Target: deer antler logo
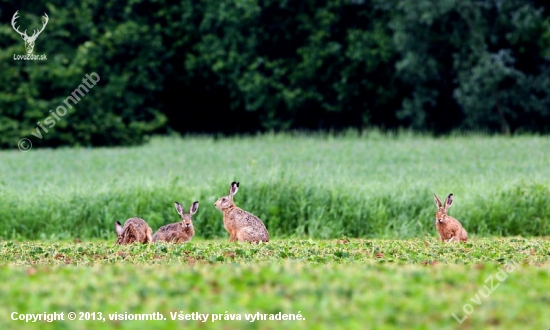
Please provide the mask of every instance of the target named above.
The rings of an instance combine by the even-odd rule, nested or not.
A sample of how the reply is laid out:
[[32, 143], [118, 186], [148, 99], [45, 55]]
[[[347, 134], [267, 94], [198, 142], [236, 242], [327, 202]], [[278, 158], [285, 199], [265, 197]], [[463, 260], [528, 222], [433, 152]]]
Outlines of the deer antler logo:
[[27, 29], [23, 33], [19, 31], [19, 27], [15, 26], [17, 18], [18, 18], [18, 11], [15, 11], [17, 12], [13, 15], [11, 23], [14, 30], [19, 34], [20, 34], [25, 43], [25, 46], [27, 54], [30, 55], [32, 54], [36, 39], [44, 29], [47, 24], [49, 19], [48, 15], [45, 12], [43, 17], [45, 20], [43, 23], [42, 29], [38, 31], [39, 30], [34, 30], [34, 31], [33, 35], [29, 37], [26, 33]]

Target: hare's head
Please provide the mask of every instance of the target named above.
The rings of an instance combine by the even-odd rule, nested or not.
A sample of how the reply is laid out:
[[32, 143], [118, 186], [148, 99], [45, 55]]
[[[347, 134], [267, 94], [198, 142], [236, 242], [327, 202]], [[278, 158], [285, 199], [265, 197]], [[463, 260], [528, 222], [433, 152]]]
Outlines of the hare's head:
[[175, 207], [177, 211], [180, 215], [182, 219], [182, 225], [184, 230], [186, 229], [193, 228], [192, 217], [193, 213], [194, 215], [198, 209], [199, 203], [198, 201], [194, 201], [191, 206], [188, 214], [186, 214], [184, 208], [177, 202], [175, 202]]
[[121, 244], [122, 242], [123, 236], [122, 238], [123, 228], [120, 222], [118, 221], [116, 221], [115, 224], [115, 230], [117, 235], [117, 239], [116, 244]]
[[239, 184], [239, 182], [232, 182], [230, 186], [229, 192], [229, 196], [220, 197], [215, 204], [214, 204], [217, 209], [222, 210], [230, 208], [235, 206], [233, 199], [234, 193], [235, 195], [238, 190]]
[[442, 204], [439, 198], [434, 194], [434, 200], [436, 205], [438, 209], [436, 212], [435, 219], [436, 224], [441, 223], [445, 223], [447, 219], [447, 212], [448, 208], [452, 205], [453, 201], [453, 193], [449, 194], [444, 203], [445, 204]]

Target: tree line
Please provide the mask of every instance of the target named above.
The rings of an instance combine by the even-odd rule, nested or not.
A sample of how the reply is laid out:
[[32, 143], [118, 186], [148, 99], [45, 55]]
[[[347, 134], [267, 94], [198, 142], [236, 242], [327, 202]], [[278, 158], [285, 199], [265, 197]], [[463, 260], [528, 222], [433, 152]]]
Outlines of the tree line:
[[[363, 129], [373, 127], [385, 130], [404, 128], [437, 134], [459, 131], [476, 131], [507, 134], [520, 132], [547, 133], [550, 127], [550, 4], [545, 1], [493, 0], [249, 0], [115, 1], [88, 0], [72, 2], [34, 0], [22, 4], [4, 3], [0, 4], [0, 148], [13, 148], [21, 138], [30, 137], [37, 146], [81, 145], [86, 146], [139, 144], [149, 135], [175, 132], [218, 134], [251, 133], [262, 131]], [[85, 75], [93, 73], [101, 77], [99, 82], [40, 139], [32, 135], [44, 122], [80, 86]], [[10, 22], [17, 10], [19, 31], [42, 28], [45, 12], [50, 19], [35, 42], [33, 54], [46, 56], [46, 60], [23, 60], [15, 56], [26, 54], [25, 44]]]

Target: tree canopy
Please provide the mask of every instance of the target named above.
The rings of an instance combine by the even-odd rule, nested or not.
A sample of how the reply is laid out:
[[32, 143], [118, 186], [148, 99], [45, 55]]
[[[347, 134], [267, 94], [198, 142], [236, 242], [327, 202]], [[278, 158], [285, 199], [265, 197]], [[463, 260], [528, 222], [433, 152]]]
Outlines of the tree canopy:
[[[148, 134], [172, 132], [225, 134], [294, 129], [321, 130], [374, 127], [382, 129], [408, 128], [438, 134], [459, 130], [468, 130], [509, 134], [516, 132], [548, 133], [550, 126], [550, 5], [544, 1], [492, 0], [274, 0], [257, 1], [251, 0], [113, 1], [86, 0], [77, 2], [46, 1], [34, 0], [23, 4], [1, 3], [0, 8], [0, 128], [0, 147], [13, 148], [21, 138], [30, 137], [37, 146], [81, 145], [87, 146], [140, 144]], [[20, 30], [34, 31], [42, 26], [41, 18], [46, 12], [50, 21], [35, 42], [34, 55], [47, 55], [47, 60], [16, 60], [13, 56], [26, 54], [24, 42], [11, 26], [12, 17], [17, 10]], [[51, 127], [44, 122], [83, 83], [86, 73], [100, 75], [100, 80]], [[42, 131], [42, 138], [32, 137], [31, 132]]]

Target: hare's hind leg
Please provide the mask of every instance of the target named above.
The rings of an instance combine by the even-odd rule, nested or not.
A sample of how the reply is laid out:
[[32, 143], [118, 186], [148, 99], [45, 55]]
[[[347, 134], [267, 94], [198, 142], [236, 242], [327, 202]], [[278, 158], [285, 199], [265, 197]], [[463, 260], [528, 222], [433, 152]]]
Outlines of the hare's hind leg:
[[460, 241], [465, 242], [467, 242], [468, 236], [466, 231], [462, 228], [461, 233]]
[[236, 235], [237, 240], [240, 242], [248, 241], [249, 242], [253, 242], [258, 240], [255, 236], [256, 236], [252, 227], [248, 226], [249, 227], [244, 227], [239, 230]]
[[460, 231], [454, 235], [454, 241], [460, 243], [463, 239], [463, 235], [462, 237], [463, 233]]

